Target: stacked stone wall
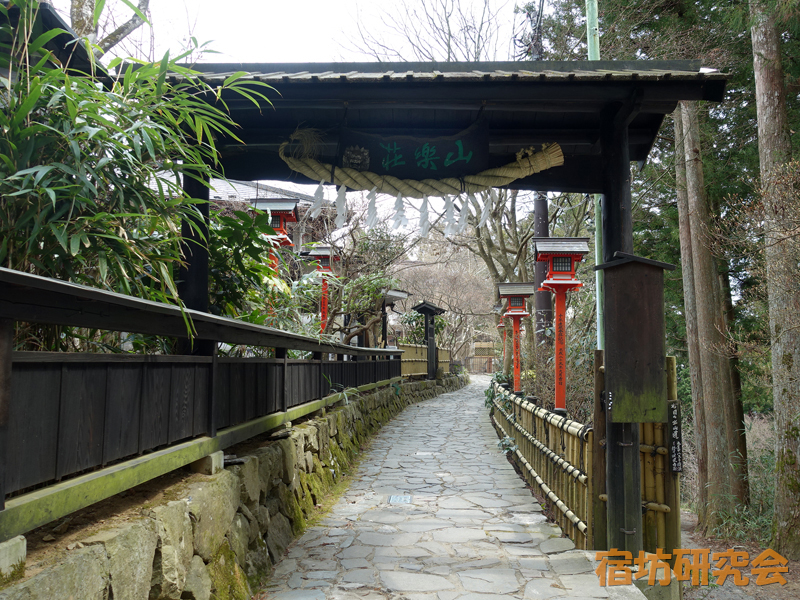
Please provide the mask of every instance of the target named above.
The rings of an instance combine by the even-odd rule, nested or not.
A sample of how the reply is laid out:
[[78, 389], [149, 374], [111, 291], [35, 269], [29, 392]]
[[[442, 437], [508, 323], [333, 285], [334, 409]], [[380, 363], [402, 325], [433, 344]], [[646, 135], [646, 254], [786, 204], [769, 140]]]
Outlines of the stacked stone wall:
[[303, 531], [314, 510], [356, 458], [360, 448], [382, 425], [409, 405], [465, 386], [467, 376], [457, 375], [431, 381], [407, 382], [348, 397], [312, 418], [277, 433], [255, 449], [237, 457], [236, 463], [210, 476], [195, 476], [188, 485], [184, 482], [166, 490], [164, 496], [180, 498], [158, 506], [143, 508], [139, 519], [123, 527], [106, 530], [85, 539], [60, 562], [27, 579], [0, 590], [0, 600], [23, 600], [65, 598], [92, 600], [249, 600], [253, 588], [264, 582], [273, 564], [280, 559], [293, 539]]

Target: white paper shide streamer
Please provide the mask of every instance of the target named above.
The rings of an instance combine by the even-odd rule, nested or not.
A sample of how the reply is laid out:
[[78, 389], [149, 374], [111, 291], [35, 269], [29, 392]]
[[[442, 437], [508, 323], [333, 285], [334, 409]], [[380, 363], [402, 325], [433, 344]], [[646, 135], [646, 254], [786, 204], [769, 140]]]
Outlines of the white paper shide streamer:
[[397, 229], [400, 227], [404, 227], [408, 225], [408, 219], [406, 218], [404, 205], [402, 195], [398, 193], [395, 203], [394, 209], [395, 213], [393, 225], [393, 229]]
[[[478, 225], [478, 229], [484, 226], [490, 215], [493, 204], [490, 200], [490, 195], [485, 195], [483, 199], [484, 203], [480, 218]], [[495, 195], [494, 189], [492, 189], [490, 193]]]
[[376, 206], [376, 189], [374, 186], [367, 196], [369, 201], [367, 211], [367, 217], [364, 225], [368, 228], [372, 228], [375, 227], [378, 221], [378, 218]]
[[431, 225], [429, 220], [428, 203], [428, 196], [423, 194], [423, 199], [422, 204], [420, 208], [420, 221], [419, 219], [420, 236], [425, 239], [427, 238]]
[[444, 233], [443, 231], [445, 237], [449, 237], [453, 234], [456, 223], [454, 212], [453, 196], [444, 196], [445, 206], [445, 211], [444, 218], [445, 222]]
[[321, 181], [314, 194], [314, 202], [309, 210], [309, 217], [313, 219], [314, 218], [318, 217], [321, 212], [324, 200], [324, 187]]
[[462, 235], [465, 233], [468, 223], [468, 217], [470, 214], [469, 204], [466, 200], [462, 200], [460, 217], [458, 222], [457, 231], [457, 235]]
[[336, 201], [336, 213], [335, 226], [337, 229], [342, 227], [345, 225], [347, 216], [346, 197], [346, 186], [342, 185], [339, 189]]

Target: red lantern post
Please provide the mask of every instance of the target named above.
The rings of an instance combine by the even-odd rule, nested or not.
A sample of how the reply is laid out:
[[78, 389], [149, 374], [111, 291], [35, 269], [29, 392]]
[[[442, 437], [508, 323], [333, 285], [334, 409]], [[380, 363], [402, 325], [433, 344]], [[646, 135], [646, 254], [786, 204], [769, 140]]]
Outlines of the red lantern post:
[[521, 319], [530, 316], [526, 309], [525, 300], [535, 292], [535, 284], [529, 283], [498, 283], [499, 296], [508, 300], [507, 312], [502, 317], [512, 319], [512, 345], [513, 359], [514, 393], [521, 393], [521, 356], [520, 323]]
[[548, 291], [555, 294], [555, 412], [566, 416], [566, 292], [577, 289], [584, 285], [574, 277], [577, 266], [588, 252], [588, 238], [536, 238], [536, 261], [546, 262], [548, 266], [547, 276], [539, 291]]
[[[270, 226], [275, 230], [277, 238], [270, 249], [269, 258], [269, 265], [271, 269], [277, 273], [279, 263], [277, 255], [275, 251], [276, 247], [292, 247], [294, 246], [287, 230], [287, 224], [297, 222], [297, 201], [289, 199], [250, 199], [251, 204], [257, 209], [269, 211], [270, 215]], [[271, 318], [270, 324], [274, 326], [274, 320], [275, 314], [272, 306], [268, 306], [268, 313]]]
[[332, 263], [340, 258], [333, 253], [334, 248], [329, 246], [318, 246], [310, 250], [302, 252], [301, 255], [316, 262], [316, 270], [322, 274], [322, 280], [320, 306], [320, 312], [321, 320], [320, 331], [324, 334], [328, 318], [328, 276], [334, 276]]

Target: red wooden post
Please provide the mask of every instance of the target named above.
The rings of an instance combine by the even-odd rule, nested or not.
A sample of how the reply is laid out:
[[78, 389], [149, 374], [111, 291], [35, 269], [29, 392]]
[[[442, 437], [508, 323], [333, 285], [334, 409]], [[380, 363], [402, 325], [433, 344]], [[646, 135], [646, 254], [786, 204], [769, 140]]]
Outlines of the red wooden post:
[[502, 299], [507, 299], [507, 311], [502, 315], [502, 319], [510, 318], [512, 322], [512, 350], [514, 365], [514, 393], [521, 393], [521, 354], [520, 319], [530, 316], [526, 309], [526, 299], [533, 295], [535, 288], [534, 283], [527, 282], [523, 283], [498, 283], [498, 296]]
[[321, 309], [321, 333], [324, 333], [328, 318], [328, 283], [326, 275], [326, 271], [322, 268], [322, 287], [320, 307]]
[[555, 314], [555, 412], [566, 417], [566, 292], [577, 289], [583, 285], [575, 276], [577, 266], [588, 252], [588, 238], [535, 238], [536, 261], [547, 263], [548, 270], [547, 275], [538, 291], [549, 291], [555, 294], [556, 305]]
[[558, 289], [555, 294], [556, 299], [555, 330], [555, 367], [556, 371], [555, 390], [555, 412], [559, 412], [563, 411], [566, 415], [566, 377], [565, 373], [566, 359], [566, 326], [565, 322], [566, 302], [566, 291], [562, 289]]
[[512, 316], [513, 326], [513, 358], [514, 366], [513, 370], [514, 382], [514, 393], [521, 393], [521, 366], [520, 327], [520, 322], [521, 318], [518, 316]]

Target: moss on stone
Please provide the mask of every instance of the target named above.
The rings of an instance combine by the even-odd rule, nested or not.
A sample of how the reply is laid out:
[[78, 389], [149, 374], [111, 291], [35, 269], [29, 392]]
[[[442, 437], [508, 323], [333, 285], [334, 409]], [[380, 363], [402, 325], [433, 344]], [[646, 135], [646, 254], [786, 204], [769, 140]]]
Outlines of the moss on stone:
[[301, 508], [293, 492], [286, 485], [282, 485], [277, 488], [282, 513], [291, 521], [293, 534], [297, 536], [301, 535], [304, 531], [306, 526], [306, 522]]
[[13, 566], [8, 574], [7, 574], [0, 570], [0, 589], [24, 577], [25, 573], [26, 562], [24, 559], [13, 565]]
[[212, 583], [212, 590], [211, 599], [216, 600], [249, 600], [252, 596], [245, 574], [236, 562], [235, 555], [225, 539], [208, 564], [208, 570]]

